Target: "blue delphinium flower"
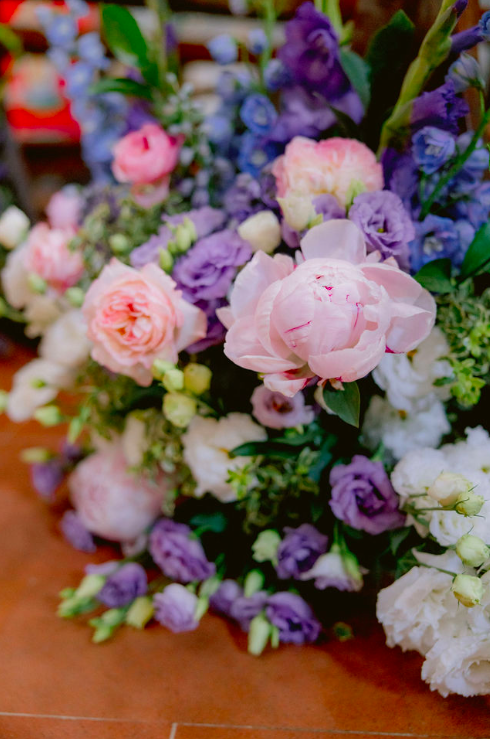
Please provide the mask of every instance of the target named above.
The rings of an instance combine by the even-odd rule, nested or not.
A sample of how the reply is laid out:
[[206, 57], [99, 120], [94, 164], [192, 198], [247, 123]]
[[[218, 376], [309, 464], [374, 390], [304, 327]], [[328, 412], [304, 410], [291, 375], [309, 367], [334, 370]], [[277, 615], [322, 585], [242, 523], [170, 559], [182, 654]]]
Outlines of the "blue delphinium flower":
[[78, 31], [77, 24], [73, 17], [67, 14], [53, 14], [51, 17], [45, 29], [46, 37], [49, 43], [54, 46], [70, 47], [75, 40]]
[[267, 164], [275, 159], [279, 153], [277, 147], [273, 144], [263, 140], [265, 139], [255, 136], [252, 132], [247, 132], [242, 136], [240, 149], [238, 157], [238, 166], [242, 172], [247, 172], [257, 178], [261, 171]]
[[438, 171], [455, 153], [456, 146], [454, 137], [448, 132], [431, 126], [426, 126], [417, 132], [412, 139], [413, 144], [412, 149], [414, 158], [416, 163], [425, 174], [432, 174]]
[[450, 211], [451, 216], [458, 219], [465, 219], [477, 230], [490, 219], [490, 182], [483, 182], [474, 189], [469, 196], [456, 202]]
[[423, 265], [436, 259], [449, 258], [456, 264], [461, 261], [461, 245], [460, 236], [455, 223], [452, 219], [439, 216], [430, 213], [422, 222], [415, 223], [416, 237], [410, 244], [411, 260], [411, 265], [413, 272], [417, 272]]
[[86, 16], [90, 11], [88, 3], [83, 0], [65, 0], [66, 3], [70, 10], [70, 11], [75, 18], [82, 18]]
[[476, 87], [480, 89], [484, 88], [484, 81], [481, 68], [477, 60], [470, 54], [466, 53], [462, 53], [451, 65], [448, 71], [447, 78], [453, 82], [456, 93], [460, 93], [471, 87]]
[[240, 111], [241, 118], [246, 127], [253, 133], [259, 135], [264, 135], [270, 132], [277, 118], [277, 112], [273, 104], [266, 96], [259, 94], [255, 94], [247, 97]]
[[267, 90], [271, 92], [277, 91], [290, 81], [288, 70], [279, 59], [271, 59], [266, 66], [264, 72], [264, 79]]
[[490, 41], [490, 11], [486, 11], [481, 17], [479, 22], [479, 26], [482, 34], [483, 39], [486, 41]]
[[238, 56], [238, 51], [236, 42], [232, 37], [227, 34], [222, 34], [212, 39], [208, 44], [207, 47], [213, 59], [218, 63], [223, 65], [232, 63], [236, 61]]
[[265, 50], [267, 46], [268, 42], [267, 36], [262, 28], [258, 28], [250, 31], [248, 35], [247, 42], [247, 47], [252, 54], [257, 55], [261, 54]]
[[105, 50], [100, 38], [99, 34], [95, 32], [91, 32], [80, 37], [78, 41], [77, 48], [78, 56], [84, 61], [91, 64], [98, 69], [106, 69], [110, 64], [109, 60], [105, 57]]
[[70, 65], [66, 71], [65, 75], [66, 89], [69, 97], [75, 98], [86, 93], [91, 84], [94, 82], [94, 70], [92, 66], [82, 61], [78, 61]]

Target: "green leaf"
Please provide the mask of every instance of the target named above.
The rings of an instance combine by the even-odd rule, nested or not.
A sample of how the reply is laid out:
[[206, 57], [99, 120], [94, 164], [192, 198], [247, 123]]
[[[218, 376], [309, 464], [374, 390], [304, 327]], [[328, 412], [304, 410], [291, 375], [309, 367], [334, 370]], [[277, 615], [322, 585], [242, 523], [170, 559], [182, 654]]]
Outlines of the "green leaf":
[[0, 22], [0, 45], [4, 46], [6, 50], [14, 56], [19, 56], [22, 52], [23, 48], [21, 38], [7, 25]]
[[265, 456], [286, 459], [297, 457], [298, 453], [297, 447], [293, 445], [289, 446], [281, 442], [273, 441], [266, 441], [262, 442], [251, 442], [243, 444], [230, 451], [231, 457], [240, 456]]
[[105, 78], [91, 86], [90, 91], [93, 94], [101, 94], [111, 92], [116, 92], [125, 95], [143, 98], [147, 100], [152, 100], [152, 93], [150, 88], [136, 81], [126, 78]]
[[325, 386], [323, 393], [323, 397], [326, 404], [329, 409], [345, 422], [357, 428], [359, 427], [360, 409], [360, 394], [358, 386], [355, 381], [350, 383], [344, 383], [343, 390], [335, 390], [329, 385]]
[[374, 85], [381, 81], [386, 74], [391, 77], [397, 74], [412, 43], [415, 27], [403, 10], [399, 10], [393, 16], [387, 25], [378, 30], [372, 39], [367, 50], [366, 59], [371, 71], [371, 83]]
[[407, 526], [392, 532], [390, 536], [390, 550], [394, 557], [396, 556], [400, 548], [403, 543], [408, 537], [412, 530], [410, 527]]
[[423, 287], [432, 292], [443, 294], [453, 291], [453, 284], [451, 280], [451, 263], [450, 259], [440, 259], [434, 260], [424, 265], [414, 277]]
[[369, 66], [363, 58], [353, 51], [341, 49], [340, 54], [340, 59], [343, 69], [350, 81], [353, 87], [358, 94], [365, 108], [368, 107], [370, 100], [370, 82], [369, 75], [370, 71]]
[[150, 61], [147, 43], [136, 21], [127, 8], [114, 4], [102, 6], [102, 24], [104, 36], [111, 51], [118, 60], [141, 71], [147, 82], [154, 86], [158, 86], [158, 70], [155, 64]]
[[466, 253], [461, 267], [460, 278], [462, 280], [466, 279], [483, 271], [486, 272], [490, 271], [490, 222], [487, 222], [479, 229], [475, 236]]
[[201, 532], [210, 531], [214, 533], [223, 533], [227, 527], [228, 521], [224, 513], [220, 511], [216, 511], [214, 512], [197, 514], [190, 519], [189, 523], [193, 528], [200, 529]]

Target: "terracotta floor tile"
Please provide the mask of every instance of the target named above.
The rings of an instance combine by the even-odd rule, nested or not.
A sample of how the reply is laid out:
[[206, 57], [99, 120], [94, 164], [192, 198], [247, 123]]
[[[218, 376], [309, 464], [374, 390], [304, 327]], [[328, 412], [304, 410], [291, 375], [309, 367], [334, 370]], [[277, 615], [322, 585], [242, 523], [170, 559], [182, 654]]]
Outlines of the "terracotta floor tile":
[[[15, 426], [0, 416], [0, 712], [119, 719], [148, 728], [146, 722], [165, 727], [173, 723], [292, 728], [334, 736], [338, 733], [432, 736], [463, 739], [490, 738], [490, 699], [441, 698], [420, 681], [420, 657], [385, 647], [383, 633], [371, 611], [362, 606], [353, 624], [357, 638], [343, 643], [333, 641], [307, 648], [285, 647], [256, 659], [245, 653], [245, 635], [218, 618], [207, 615], [196, 632], [175, 636], [156, 625], [143, 633], [124, 630], [111, 642], [98, 647], [90, 644], [90, 632], [84, 624], [61, 621], [55, 616], [58, 592], [65, 586], [77, 584], [86, 563], [111, 557], [109, 548], [92, 557], [71, 550], [58, 533], [58, 514], [38, 500], [30, 488], [27, 468], [17, 460], [22, 447], [59, 442], [57, 434], [31, 423]], [[50, 725], [5, 717], [1, 739], [17, 720], [22, 731], [15, 739], [40, 739], [42, 731], [58, 731], [56, 722]], [[0, 363], [0, 386], [7, 388], [17, 361]], [[97, 737], [98, 726], [81, 722], [79, 736]], [[269, 733], [256, 739], [277, 739]]]
[[171, 731], [171, 725], [161, 723], [155, 724], [128, 722], [97, 721], [26, 717], [0, 716], [0, 739], [169, 739]]

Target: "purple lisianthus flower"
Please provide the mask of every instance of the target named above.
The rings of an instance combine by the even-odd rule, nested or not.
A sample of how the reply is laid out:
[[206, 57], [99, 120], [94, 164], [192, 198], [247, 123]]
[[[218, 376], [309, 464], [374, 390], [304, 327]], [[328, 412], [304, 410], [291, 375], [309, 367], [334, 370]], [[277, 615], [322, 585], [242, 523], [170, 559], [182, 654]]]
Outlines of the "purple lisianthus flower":
[[30, 476], [32, 485], [39, 495], [45, 500], [50, 502], [54, 500], [56, 491], [64, 479], [64, 474], [62, 461], [58, 458], [54, 458], [44, 462], [37, 462], [30, 465]]
[[270, 132], [277, 118], [277, 112], [271, 101], [265, 95], [257, 94], [252, 94], [245, 99], [240, 111], [240, 116], [245, 126], [253, 133], [257, 135], [264, 135]]
[[[345, 209], [341, 206], [333, 195], [328, 194], [324, 194], [315, 197], [312, 202], [317, 215], [322, 215], [324, 222], [333, 219], [341, 219], [346, 217]], [[293, 229], [284, 219], [281, 224], [281, 231], [283, 239], [290, 248], [299, 248], [301, 241], [307, 230], [300, 232]]]
[[209, 301], [198, 301], [193, 303], [205, 313], [207, 320], [207, 332], [204, 338], [188, 346], [186, 350], [189, 354], [199, 353], [213, 346], [223, 343], [226, 335], [226, 330], [224, 326], [218, 318], [216, 312], [220, 308], [229, 305], [225, 299], [218, 299]]
[[254, 389], [251, 399], [253, 410], [253, 414], [260, 423], [266, 427], [278, 429], [289, 428], [304, 424], [308, 424], [312, 422], [314, 418], [314, 411], [312, 407], [305, 406], [305, 400], [303, 394], [300, 392], [290, 399], [278, 392], [272, 391], [265, 387], [265, 385], [261, 385]]
[[365, 236], [368, 252], [379, 251], [384, 259], [394, 257], [403, 269], [408, 269], [410, 260], [410, 252], [408, 244], [415, 238], [415, 229], [412, 221], [399, 196], [392, 192], [386, 190], [369, 193], [362, 193], [355, 198], [349, 212], [349, 217], [361, 230]]
[[195, 630], [200, 623], [195, 617], [196, 609], [198, 600], [196, 595], [188, 590], [184, 586], [177, 583], [172, 583], [166, 587], [162, 593], [155, 594], [153, 598], [153, 602], [155, 609], [155, 619], [161, 624], [174, 633], [181, 633]]
[[431, 126], [425, 126], [416, 133], [413, 137], [413, 143], [412, 150], [415, 162], [425, 174], [432, 174], [438, 171], [454, 155], [456, 148], [454, 136], [450, 133], [444, 130]]
[[170, 519], [160, 519], [154, 526], [149, 539], [149, 550], [153, 559], [167, 577], [183, 583], [205, 580], [215, 574], [215, 565], [207, 560], [205, 553], [199, 540], [195, 538], [191, 538], [192, 532], [188, 526], [176, 522]]
[[64, 513], [60, 523], [60, 529], [66, 541], [76, 549], [83, 552], [92, 553], [96, 551], [96, 546], [92, 535], [81, 521], [75, 510], [69, 510]]
[[309, 524], [303, 524], [296, 528], [285, 527], [284, 531], [285, 535], [277, 550], [277, 562], [276, 569], [279, 579], [299, 578], [301, 574], [311, 569], [319, 557], [327, 551], [328, 537], [322, 534], [313, 526]]
[[117, 569], [117, 571], [109, 576], [104, 585], [97, 595], [97, 599], [109, 608], [119, 608], [129, 604], [138, 597], [146, 594], [148, 586], [146, 571], [141, 565], [133, 562], [134, 563], [128, 563]]
[[452, 80], [446, 80], [444, 84], [432, 91], [426, 92], [416, 99], [413, 104], [411, 119], [412, 130], [418, 130], [426, 126], [434, 126], [456, 134], [458, 133], [460, 119], [468, 113], [470, 107], [462, 98], [457, 95]]
[[259, 591], [248, 597], [244, 596], [238, 596], [233, 602], [230, 607], [230, 617], [237, 621], [243, 631], [248, 632], [251, 622], [265, 607], [268, 597], [266, 592]]
[[459, 264], [462, 258], [460, 236], [452, 219], [429, 214], [422, 222], [415, 223], [416, 237], [410, 245], [412, 271], [416, 272], [425, 264], [436, 259], [445, 258], [450, 258], [455, 265]]
[[387, 189], [397, 194], [404, 204], [409, 212], [418, 196], [418, 171], [413, 158], [410, 154], [406, 153], [401, 154], [392, 148], [387, 148], [384, 152], [382, 156], [381, 162], [383, 166], [384, 179]]
[[138, 269], [151, 262], [158, 264], [161, 249], [167, 249], [168, 243], [175, 237], [170, 227], [175, 227], [183, 223], [185, 217], [193, 222], [198, 239], [207, 236], [223, 226], [226, 217], [223, 211], [206, 206], [187, 212], [164, 218], [164, 224], [160, 228], [157, 234], [153, 236], [146, 242], [133, 251], [130, 258], [132, 267]]
[[335, 466], [330, 472], [330, 483], [332, 487], [330, 506], [335, 516], [354, 528], [375, 535], [403, 525], [405, 518], [398, 508], [398, 498], [381, 461], [373, 461], [362, 455], [355, 455], [349, 464]]
[[249, 244], [245, 241], [233, 230], [227, 229], [204, 238], [197, 242], [175, 265], [172, 276], [187, 299], [194, 303], [200, 300], [214, 300], [225, 297], [236, 273], [238, 267], [246, 263], [251, 258], [251, 250]]
[[278, 628], [280, 642], [287, 643], [302, 644], [316, 642], [321, 630], [321, 624], [316, 618], [310, 606], [298, 595], [288, 592], [278, 592], [269, 597], [266, 609], [266, 616], [272, 625]]
[[229, 617], [231, 616], [231, 609], [233, 604], [238, 598], [243, 596], [243, 589], [235, 580], [227, 579], [221, 582], [218, 589], [210, 598], [210, 607], [216, 612], [222, 615]]
[[98, 564], [90, 563], [85, 566], [84, 570], [87, 575], [91, 574], [95, 574], [105, 576], [109, 576], [116, 572], [121, 565], [119, 560], [112, 560]]

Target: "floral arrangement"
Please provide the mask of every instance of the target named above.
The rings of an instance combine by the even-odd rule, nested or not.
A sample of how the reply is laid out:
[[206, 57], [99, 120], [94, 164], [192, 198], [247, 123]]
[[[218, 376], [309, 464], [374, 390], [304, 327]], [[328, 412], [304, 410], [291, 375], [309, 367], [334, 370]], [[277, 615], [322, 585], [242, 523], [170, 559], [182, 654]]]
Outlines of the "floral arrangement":
[[[194, 630], [209, 608], [246, 630], [252, 655], [282, 643], [311, 644], [331, 627], [339, 639], [352, 636], [348, 624], [330, 622], [332, 598], [349, 599], [367, 583], [379, 589], [378, 614], [390, 645], [418, 651], [425, 657], [422, 676], [434, 691], [472, 695], [490, 693], [490, 438], [478, 408], [490, 381], [490, 211], [489, 152], [482, 139], [490, 114], [485, 108], [484, 81], [472, 48], [490, 38], [490, 12], [472, 29], [454, 32], [466, 0], [445, 0], [419, 49], [414, 46], [414, 25], [401, 10], [373, 37], [364, 60], [351, 49], [352, 27], [344, 24], [336, 0], [305, 2], [285, 26], [285, 43], [274, 53], [275, 12], [273, 0], [257, 0], [265, 24], [251, 33], [246, 46], [225, 35], [211, 41], [210, 54], [224, 67], [210, 111], [179, 80], [174, 32], [164, 2], [148, 2], [159, 18], [148, 38], [128, 11], [117, 5], [102, 6], [102, 33], [78, 37], [77, 19], [88, 10], [83, 0], [67, 0], [66, 14], [44, 9], [40, 16], [81, 126], [84, 151], [94, 179], [88, 188], [67, 187], [52, 198], [44, 221], [28, 230], [17, 212], [2, 220], [0, 241], [10, 250], [2, 274], [6, 313], [22, 314], [29, 337], [40, 337], [39, 356], [16, 373], [11, 391], [0, 399], [13, 422], [34, 418], [45, 427], [66, 424], [67, 436], [61, 450], [25, 449], [34, 487], [49, 504], [62, 496], [66, 477], [70, 503], [59, 525], [72, 546], [92, 554], [102, 539], [120, 547], [121, 555], [104, 564], [88, 565], [80, 585], [63, 590], [59, 613], [63, 619], [88, 614], [94, 642], [107, 640], [124, 624], [140, 629], [153, 620], [175, 632]], [[468, 129], [467, 90], [482, 100], [477, 130]]]

